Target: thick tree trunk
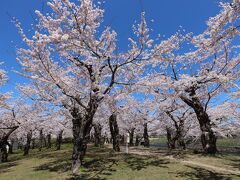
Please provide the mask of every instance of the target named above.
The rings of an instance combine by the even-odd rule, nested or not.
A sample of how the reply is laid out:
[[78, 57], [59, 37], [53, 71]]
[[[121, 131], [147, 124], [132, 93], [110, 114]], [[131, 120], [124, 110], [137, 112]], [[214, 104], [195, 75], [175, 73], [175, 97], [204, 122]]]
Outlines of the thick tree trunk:
[[51, 134], [48, 134], [47, 137], [47, 147], [48, 149], [51, 148], [52, 144], [51, 143]]
[[63, 130], [61, 130], [58, 134], [56, 140], [56, 150], [60, 150], [61, 149], [62, 139]]
[[97, 123], [98, 124], [94, 124], [94, 143], [95, 147], [101, 147], [102, 145], [102, 135], [101, 137], [102, 126], [101, 125]]
[[9, 145], [9, 154], [13, 154], [13, 148], [14, 140], [11, 140], [11, 143]]
[[173, 137], [172, 139], [172, 130], [171, 129], [167, 127], [166, 129], [167, 133], [167, 139], [168, 143], [167, 144], [169, 149], [175, 149], [175, 141]]
[[83, 138], [79, 137], [75, 138], [74, 137], [74, 142], [72, 158], [73, 162], [72, 160], [72, 170], [73, 174], [76, 174], [79, 168], [83, 163], [83, 159], [85, 155], [87, 147], [87, 140]]
[[144, 131], [143, 135], [144, 141], [144, 147], [149, 147], [150, 145], [148, 132], [148, 128], [147, 123], [144, 123]]
[[71, 113], [73, 118], [72, 120], [73, 124], [73, 145], [72, 164], [72, 173], [75, 174], [78, 172], [79, 168], [83, 163], [83, 159], [85, 155], [87, 147], [87, 143], [89, 142], [90, 138], [90, 132], [92, 128], [93, 117], [97, 109], [97, 107], [96, 102], [92, 101], [89, 102], [93, 104], [89, 104], [92, 108], [87, 111], [85, 115], [79, 113], [78, 109], [76, 108], [73, 109]]
[[184, 151], [186, 148], [186, 146], [184, 138], [184, 120], [180, 120], [180, 121], [179, 125], [177, 129], [177, 134], [176, 132], [177, 136], [177, 138], [176, 136], [178, 144]]
[[6, 145], [2, 145], [4, 146], [1, 146], [0, 153], [0, 163], [3, 162], [7, 162], [8, 155]]
[[129, 146], [134, 146], [134, 134], [135, 128], [131, 128], [133, 129], [130, 129], [129, 134]]
[[74, 135], [73, 146], [72, 163], [72, 170], [73, 174], [76, 174], [79, 168], [83, 163], [83, 159], [85, 155], [87, 147], [87, 138], [80, 129], [82, 127], [78, 124], [74, 124], [73, 129], [73, 137]]
[[205, 153], [210, 154], [215, 154], [217, 152], [216, 143], [217, 139], [212, 129], [211, 128], [210, 122], [205, 122], [200, 126], [201, 132], [202, 130], [201, 139], [202, 145]]
[[[171, 141], [175, 144], [175, 142], [177, 142], [179, 147], [182, 147], [183, 149], [187, 148], [185, 147], [184, 134], [183, 136], [184, 132], [184, 117], [180, 118], [178, 118], [179, 120], [179, 124], [178, 122], [175, 118], [171, 113], [172, 112], [166, 112], [169, 117], [171, 118], [174, 123], [175, 131], [175, 135], [173, 137], [171, 137]], [[170, 132], [168, 132], [172, 134], [170, 135], [172, 136], [174, 134]], [[176, 146], [174, 145], [173, 147], [172, 145], [172, 148]]]
[[27, 133], [27, 139], [26, 143], [24, 147], [24, 154], [23, 155], [25, 156], [29, 154], [30, 145], [32, 136], [32, 131], [31, 131]]
[[217, 151], [216, 143], [217, 139], [211, 127], [211, 122], [208, 115], [200, 101], [196, 95], [194, 88], [193, 90], [192, 88], [190, 92], [191, 99], [189, 99], [185, 97], [181, 97], [183, 101], [191, 107], [192, 107], [195, 112], [196, 115], [199, 123], [200, 124], [200, 128], [202, 132], [201, 136], [201, 140], [204, 152], [208, 154], [215, 154]]
[[43, 132], [42, 128], [39, 132], [39, 151], [41, 151], [43, 146]]
[[135, 146], [139, 146], [140, 140], [140, 139], [139, 135], [136, 135], [135, 144]]
[[2, 135], [4, 136], [0, 139], [0, 162], [7, 162], [8, 155], [6, 145], [10, 146], [9, 145], [8, 140], [9, 136], [20, 126], [13, 126], [15, 127], [7, 128], [10, 130], [6, 133]]
[[117, 118], [116, 114], [112, 114], [109, 118], [109, 124], [111, 135], [112, 142], [113, 146], [113, 150], [117, 152], [121, 151], [120, 150], [120, 139], [119, 130], [117, 122]]

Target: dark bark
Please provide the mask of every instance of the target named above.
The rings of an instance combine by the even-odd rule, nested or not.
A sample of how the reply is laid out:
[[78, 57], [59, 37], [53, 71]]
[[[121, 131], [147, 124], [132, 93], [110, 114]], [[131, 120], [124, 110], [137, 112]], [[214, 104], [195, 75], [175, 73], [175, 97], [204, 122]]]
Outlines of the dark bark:
[[122, 135], [120, 137], [120, 143], [121, 145], [125, 145], [125, 137], [126, 136]]
[[209, 117], [206, 111], [206, 108], [204, 108], [200, 101], [198, 97], [196, 97], [196, 92], [194, 88], [190, 88], [187, 92], [189, 92], [190, 96], [190, 98], [189, 98], [182, 96], [181, 99], [193, 109], [196, 115], [202, 132], [201, 136], [201, 140], [204, 152], [208, 154], [215, 154], [217, 151], [216, 143], [217, 139], [213, 131], [211, 126], [211, 122]]
[[9, 154], [13, 154], [13, 148], [14, 140], [11, 140], [11, 143], [9, 145]]
[[8, 155], [6, 146], [8, 145], [9, 146], [8, 140], [9, 136], [20, 126], [13, 126], [15, 127], [6, 128], [4, 129], [8, 129], [8, 132], [4, 134], [3, 135], [0, 139], [0, 162], [7, 162]]
[[81, 111], [76, 108], [73, 108], [71, 112], [73, 119], [72, 118], [73, 126], [73, 145], [72, 164], [72, 170], [73, 174], [76, 174], [79, 168], [83, 163], [83, 159], [85, 155], [87, 147], [87, 143], [89, 142], [90, 138], [90, 132], [92, 128], [93, 117], [97, 109], [97, 104], [91, 100], [89, 106], [92, 107], [88, 109], [85, 115], [81, 114], [83, 113], [80, 114]]
[[4, 146], [2, 146], [0, 150], [0, 163], [3, 162], [7, 162], [8, 155], [6, 145]]
[[131, 128], [133, 129], [130, 129], [129, 134], [129, 146], [134, 146], [134, 134], [135, 128]]
[[144, 147], [149, 147], [150, 145], [148, 132], [148, 128], [147, 123], [144, 123], [144, 131], [143, 135], [144, 141]]
[[169, 149], [175, 149], [175, 146], [176, 142], [174, 138], [172, 138], [173, 134], [172, 136], [172, 130], [168, 127], [166, 128], [167, 134], [167, 142], [168, 140], [167, 144]]
[[97, 123], [95, 124], [94, 125], [94, 143], [95, 147], [101, 147], [103, 145], [102, 140], [102, 135], [101, 134], [102, 128], [101, 124]]
[[35, 138], [33, 138], [32, 141], [32, 149], [35, 149]]
[[27, 139], [26, 143], [24, 147], [24, 154], [23, 155], [25, 156], [29, 154], [30, 145], [32, 137], [32, 131], [31, 131], [27, 133]]
[[178, 145], [178, 146], [182, 148], [182, 149], [186, 149], [186, 147], [184, 137], [184, 124], [185, 116], [184, 118], [185, 112], [181, 118], [178, 117], [179, 121], [179, 123], [175, 118], [171, 113], [171, 112], [167, 111], [169, 112], [166, 112], [167, 114], [171, 119], [174, 123], [175, 130], [174, 134], [172, 131], [174, 130], [170, 130], [171, 132], [171, 141], [173, 142], [169, 144], [173, 144], [175, 145], [169, 146], [169, 148], [173, 148], [174, 150], [175, 146], [176, 141]]
[[140, 138], [139, 135], [136, 135], [135, 146], [139, 146], [140, 142]]
[[177, 136], [177, 142], [180, 147], [185, 150], [186, 149], [186, 145], [184, 137], [184, 121], [182, 118], [179, 123], [178, 129], [177, 130], [177, 134], [176, 132]]
[[51, 140], [51, 134], [48, 134], [47, 137], [47, 147], [48, 149], [52, 147]]
[[108, 137], [106, 137], [105, 141], [108, 145], [110, 142], [110, 141]]
[[61, 149], [62, 139], [63, 130], [59, 131], [59, 132], [56, 139], [56, 150], [60, 150]]
[[43, 146], [43, 137], [44, 139], [43, 135], [43, 131], [42, 128], [39, 132], [39, 151], [41, 151]]
[[117, 118], [116, 114], [112, 114], [109, 118], [109, 124], [111, 135], [112, 142], [113, 146], [113, 150], [117, 152], [121, 151], [120, 150], [120, 141], [119, 130], [117, 122]]
[[47, 147], [47, 140], [45, 134], [43, 137], [43, 143], [44, 141], [43, 146], [43, 147]]

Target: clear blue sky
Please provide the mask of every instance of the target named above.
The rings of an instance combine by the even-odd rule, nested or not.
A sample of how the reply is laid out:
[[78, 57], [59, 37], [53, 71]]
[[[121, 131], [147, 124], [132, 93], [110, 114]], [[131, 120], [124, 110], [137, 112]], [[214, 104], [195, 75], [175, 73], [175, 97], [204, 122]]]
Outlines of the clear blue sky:
[[[202, 32], [206, 26], [205, 23], [208, 18], [215, 15], [219, 11], [218, 2], [217, 0], [104, 0], [106, 1], [104, 5], [105, 12], [104, 25], [110, 25], [118, 34], [118, 41], [120, 49], [125, 49], [127, 46], [127, 38], [132, 35], [131, 28], [134, 21], [139, 19], [142, 7], [146, 13], [147, 20], [153, 29], [155, 34], [159, 33], [168, 37], [179, 29], [179, 26], [183, 26], [186, 31], [191, 31], [197, 34]], [[4, 61], [5, 63], [3, 68], [8, 72], [9, 81], [2, 91], [11, 91], [15, 92], [14, 88], [16, 83], [23, 83], [24, 79], [20, 76], [14, 73], [13, 70], [19, 69], [19, 65], [16, 61], [16, 48], [24, 46], [20, 38], [14, 25], [11, 21], [11, 17], [16, 17], [22, 24], [26, 31], [32, 27], [30, 26], [34, 21], [34, 11], [37, 9], [47, 13], [49, 10], [46, 5], [47, 0], [2, 0], [0, 8], [0, 61]], [[149, 21], [154, 18], [154, 23]]]

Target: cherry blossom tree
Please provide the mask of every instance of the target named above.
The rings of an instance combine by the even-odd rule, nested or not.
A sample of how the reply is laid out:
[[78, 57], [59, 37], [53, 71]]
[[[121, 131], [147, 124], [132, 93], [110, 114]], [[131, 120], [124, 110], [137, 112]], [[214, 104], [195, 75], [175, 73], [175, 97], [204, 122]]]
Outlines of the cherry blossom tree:
[[[160, 55], [155, 57], [161, 62], [152, 61], [152, 65], [154, 65], [156, 69], [152, 69], [157, 73], [152, 73], [142, 81], [142, 85], [152, 87], [152, 91], [157, 93], [162, 96], [163, 95], [181, 99], [184, 102], [194, 111], [197, 117], [201, 131], [202, 131], [201, 138], [203, 148], [206, 153], [213, 154], [217, 152], [216, 143], [216, 135], [212, 129], [211, 120], [207, 111], [210, 104], [215, 100], [220, 98], [225, 93], [231, 93], [233, 90], [239, 83], [239, 52], [239, 46], [236, 45], [236, 41], [239, 37], [239, 22], [240, 10], [239, 3], [235, 3], [233, 6], [228, 3], [219, 3], [222, 9], [220, 13], [214, 17], [210, 18], [207, 23], [208, 29], [201, 34], [193, 37], [191, 33], [184, 35], [180, 32], [178, 32], [170, 38], [160, 44], [171, 44], [170, 48]], [[186, 51], [190, 46], [193, 50]]]
[[[4, 162], [7, 161], [7, 154], [6, 145], [9, 145], [8, 140], [9, 136], [18, 128], [18, 126], [13, 120], [12, 116], [14, 116], [14, 112], [10, 112], [11, 115], [9, 115], [9, 110], [8, 112], [7, 108], [10, 108], [9, 103], [6, 101], [10, 98], [10, 94], [6, 94], [0, 93], [0, 111], [1, 109], [0, 115], [1, 119], [0, 117], [0, 162]], [[2, 86], [6, 83], [7, 79], [6, 73], [5, 71], [0, 69], [0, 86]]]
[[[116, 53], [116, 32], [107, 27], [102, 32], [99, 28], [103, 17], [103, 10], [93, 4], [92, 0], [82, 0], [79, 5], [66, 0], [51, 0], [48, 4], [52, 10], [51, 14], [45, 15], [36, 10], [39, 21], [36, 30], [35, 35], [29, 38], [24, 33], [20, 23], [16, 23], [22, 38], [28, 47], [19, 49], [18, 54], [18, 60], [23, 68], [22, 74], [32, 80], [32, 86], [25, 87], [30, 94], [34, 94], [34, 98], [49, 101], [54, 104], [60, 104], [68, 109], [72, 117], [74, 142], [72, 167], [73, 173], [76, 173], [80, 165], [85, 154], [94, 116], [100, 103], [111, 91], [118, 82], [124, 83], [130, 79], [132, 73], [127, 73], [135, 70], [129, 66], [137, 62], [146, 54], [145, 47], [149, 47], [152, 41], [146, 36], [147, 30], [144, 15], [142, 15], [142, 21], [136, 30], [139, 41], [138, 45], [133, 39], [129, 39], [132, 48], [126, 53]], [[133, 66], [137, 67], [137, 63]]]
[[[150, 37], [144, 13], [141, 14], [141, 22], [133, 27], [135, 37], [129, 38], [130, 46], [127, 52], [119, 53], [117, 46], [117, 33], [109, 27], [101, 27], [104, 11], [99, 7], [93, 4], [93, 0], [83, 0], [77, 3], [73, 3], [68, 0], [51, 0], [48, 4], [52, 11], [45, 15], [37, 10], [38, 22], [33, 36], [24, 33], [20, 23], [16, 23], [23, 40], [28, 47], [18, 49], [18, 60], [22, 67], [21, 74], [31, 80], [31, 84], [19, 87], [24, 94], [33, 100], [44, 101], [47, 105], [65, 109], [71, 122], [74, 142], [72, 158], [72, 172], [77, 173], [85, 155], [92, 127], [99, 132], [99, 122], [93, 118], [101, 117], [101, 111], [97, 114], [102, 103], [109, 98], [114, 99], [113, 95], [119, 93], [119, 89], [124, 87], [126, 91], [141, 92], [173, 98], [180, 100], [190, 107], [197, 117], [201, 131], [201, 139], [204, 151], [212, 154], [216, 153], [216, 134], [213, 129], [208, 110], [209, 106], [213, 100], [220, 97], [222, 93], [229, 93], [239, 82], [239, 54], [234, 52], [239, 50], [239, 46], [236, 46], [235, 41], [239, 36], [238, 28], [240, 9], [239, 3], [235, 2], [231, 4], [221, 3], [222, 11], [207, 22], [208, 29], [199, 35], [193, 37], [191, 33], [184, 35], [179, 32], [167, 39], [160, 42], [153, 41]], [[129, 117], [139, 123], [146, 117], [151, 117], [151, 113], [143, 106], [139, 112], [136, 119], [134, 110], [120, 116], [126, 122]], [[117, 117], [119, 110], [110, 115], [110, 127], [118, 133]], [[144, 120], [144, 135], [148, 136], [147, 129], [152, 126], [149, 120]], [[133, 138], [135, 127], [133, 122], [128, 122], [128, 127]], [[175, 122], [175, 117], [171, 114], [174, 110], [166, 111], [169, 118]], [[178, 116], [181, 122], [185, 119], [185, 113], [181, 110], [182, 116]], [[194, 50], [186, 51], [189, 46]]]

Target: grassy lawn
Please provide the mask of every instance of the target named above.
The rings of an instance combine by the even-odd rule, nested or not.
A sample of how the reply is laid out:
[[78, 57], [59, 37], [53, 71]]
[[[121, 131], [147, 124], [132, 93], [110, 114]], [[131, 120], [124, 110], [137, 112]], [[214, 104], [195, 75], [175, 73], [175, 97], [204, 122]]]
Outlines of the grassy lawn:
[[[21, 152], [17, 152], [14, 154], [9, 156], [9, 162], [0, 164], [0, 180], [25, 180], [68, 179], [101, 179], [132, 180], [136, 179], [145, 180], [156, 180], [161, 179], [165, 180], [180, 179], [214, 179], [218, 180], [225, 179], [240, 179], [240, 175], [235, 175], [228, 173], [218, 172], [193, 165], [184, 164], [175, 159], [165, 158], [170, 153], [163, 150], [160, 156], [147, 155], [149, 156], [118, 153], [114, 153], [108, 148], [96, 148], [90, 145], [86, 156], [84, 166], [80, 168], [80, 176], [72, 176], [70, 172], [71, 162], [71, 154], [72, 148], [70, 144], [64, 144], [62, 151], [47, 150], [45, 149], [40, 153], [36, 150], [32, 151], [28, 157], [23, 157]], [[191, 159], [206, 163], [213, 165], [224, 165], [224, 167], [234, 170], [240, 170], [240, 156], [230, 154], [228, 155], [221, 155], [213, 157], [191, 154], [187, 154], [186, 159]]]
[[[238, 138], [220, 138], [218, 139], [217, 140], [217, 146], [221, 148], [222, 147], [239, 147], [240, 149], [240, 139]], [[167, 146], [167, 138], [164, 136], [160, 136], [162, 137], [154, 138], [150, 138], [151, 145], [153, 146], [157, 146], [162, 147]]]

